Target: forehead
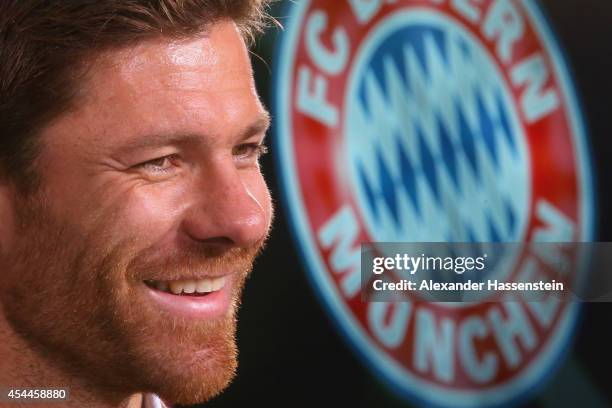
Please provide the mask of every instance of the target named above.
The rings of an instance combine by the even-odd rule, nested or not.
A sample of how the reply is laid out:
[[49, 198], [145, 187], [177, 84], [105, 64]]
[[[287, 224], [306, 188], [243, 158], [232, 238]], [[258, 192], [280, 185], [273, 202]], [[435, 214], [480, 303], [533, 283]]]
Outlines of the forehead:
[[90, 67], [83, 85], [82, 97], [73, 109], [50, 124], [41, 134], [44, 145], [42, 165], [60, 166], [55, 158], [62, 155], [61, 166], [68, 167], [70, 158], [81, 166], [104, 157], [112, 157], [127, 145], [137, 144], [153, 135], [197, 135], [204, 145], [224, 146], [244, 132], [245, 126], [257, 120], [265, 112], [255, 89], [248, 51], [241, 35], [233, 22], [222, 21], [212, 25], [205, 35], [179, 40], [165, 38], [151, 39], [123, 49], [109, 51], [97, 58]]
[[232, 21], [221, 21], [212, 25], [205, 34], [183, 39], [154, 38], [123, 49], [108, 51], [96, 58], [89, 71], [84, 92], [84, 100], [75, 113], [82, 118], [96, 116], [96, 121], [114, 118], [113, 122], [120, 122], [121, 118], [129, 118], [132, 126], [146, 127], [154, 118], [156, 126], [162, 126], [165, 120], [176, 126], [182, 117], [189, 121], [191, 113], [205, 121], [212, 118], [232, 120], [226, 115], [243, 115], [245, 110], [251, 110], [258, 105], [248, 52], [241, 35]]
[[167, 85], [189, 86], [189, 81], [185, 81], [185, 76], [198, 75], [197, 83], [191, 84], [200, 87], [227, 77], [241, 79], [250, 78], [251, 72], [247, 51], [243, 40], [234, 23], [230, 21], [223, 20], [214, 24], [203, 34], [183, 39], [156, 38], [144, 41], [133, 46], [104, 53], [96, 60], [94, 80], [98, 79], [104, 81], [110, 76], [118, 83], [124, 86], [137, 85], [148, 85], [152, 86]]

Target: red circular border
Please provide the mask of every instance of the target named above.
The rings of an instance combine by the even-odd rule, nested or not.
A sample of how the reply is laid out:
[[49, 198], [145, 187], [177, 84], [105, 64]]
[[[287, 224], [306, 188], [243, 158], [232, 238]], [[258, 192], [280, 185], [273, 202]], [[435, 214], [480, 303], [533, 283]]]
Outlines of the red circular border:
[[[344, 128], [331, 129], [296, 109], [295, 98], [291, 102], [294, 155], [304, 204], [312, 230], [316, 231], [346, 203], [352, 207], [361, 227], [358, 240], [362, 242], [370, 242], [348, 179], [344, 179], [338, 169], [345, 168]], [[526, 237], [529, 241], [538, 224], [535, 220], [535, 203], [542, 198], [551, 202], [572, 220], [579, 220], [579, 189], [576, 159], [566, 101], [562, 100], [561, 108], [535, 123], [529, 124], [521, 117], [531, 157], [532, 198]], [[355, 20], [347, 2], [332, 2], [321, 0], [313, 0], [305, 16], [305, 21], [313, 10], [325, 10], [328, 18], [327, 27], [343, 26], [351, 40], [350, 61], [354, 59], [361, 43], [379, 23], [400, 9], [418, 7], [442, 13], [454, 19], [481, 41], [504, 75], [507, 84], [512, 84], [508, 73], [513, 65], [538, 51], [544, 56], [552, 74], [546, 86], [559, 90], [559, 95], [565, 97], [548, 51], [538, 41], [538, 36], [532, 22], [520, 5], [516, 6], [523, 14], [526, 25], [523, 40], [514, 47], [512, 61], [506, 64], [497, 57], [494, 43], [484, 38], [479, 29], [460, 15], [447, 3], [437, 6], [426, 0], [406, 0], [384, 5], [371, 21], [362, 26]], [[377, 341], [367, 325], [367, 308], [358, 296], [348, 300], [339, 296], [371, 339], [384, 351], [413, 375], [432, 383], [456, 390], [482, 389], [484, 385], [473, 382], [461, 369], [461, 364], [457, 361], [456, 382], [442, 384], [430, 375], [419, 374], [410, 360], [415, 321], [411, 321], [403, 344], [392, 351]], [[327, 95], [331, 104], [343, 108], [347, 80], [350, 76], [350, 67], [339, 75], [331, 77], [320, 71], [305, 50], [304, 29], [303, 23], [297, 41], [295, 61], [292, 70], [293, 95], [297, 94], [298, 67], [308, 66], [314, 74], [324, 75], [328, 80]], [[521, 350], [527, 354], [519, 366], [511, 368], [502, 363], [494, 381], [485, 385], [494, 386], [506, 383], [525, 370], [547, 344], [544, 340], [551, 336], [566, 308], [562, 305], [549, 328], [542, 328], [526, 308], [539, 345], [530, 351]], [[483, 317], [493, 304], [484, 303], [465, 308], [451, 309], [438, 304], [421, 302], [413, 304], [414, 310], [425, 305], [440, 319], [444, 317], [460, 322], [468, 317], [477, 316]], [[475, 343], [480, 355], [495, 348], [495, 343], [491, 336]], [[320, 254], [328, 271], [332, 270], [329, 260], [330, 252], [319, 246]], [[520, 90], [509, 87], [519, 114]], [[326, 30], [322, 37], [322, 42], [331, 48], [331, 30]], [[339, 294], [340, 276], [329, 272]], [[338, 118], [345, 117], [340, 109]], [[578, 241], [580, 237], [575, 235], [574, 240]]]

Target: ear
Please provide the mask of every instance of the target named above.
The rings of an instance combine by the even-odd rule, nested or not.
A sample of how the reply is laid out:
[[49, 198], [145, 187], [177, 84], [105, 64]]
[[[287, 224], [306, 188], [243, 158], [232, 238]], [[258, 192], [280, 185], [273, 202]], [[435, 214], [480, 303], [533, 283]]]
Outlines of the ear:
[[0, 181], [0, 254], [11, 250], [11, 248], [15, 239], [16, 229], [16, 192], [14, 186], [10, 183], [4, 181]]

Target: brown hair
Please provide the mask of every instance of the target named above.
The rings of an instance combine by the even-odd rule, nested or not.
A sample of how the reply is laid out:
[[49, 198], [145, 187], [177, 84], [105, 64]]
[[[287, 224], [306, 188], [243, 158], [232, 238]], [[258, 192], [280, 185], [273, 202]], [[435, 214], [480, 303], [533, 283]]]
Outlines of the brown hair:
[[256, 32], [261, 30], [265, 21], [264, 8], [270, 0], [0, 0], [0, 178], [12, 181], [27, 191], [33, 188], [37, 180], [33, 165], [37, 150], [36, 134], [54, 118], [71, 107], [75, 100], [84, 60], [88, 57], [106, 49], [123, 46], [155, 36], [186, 37], [204, 32], [211, 23], [223, 18], [232, 19], [250, 41]]

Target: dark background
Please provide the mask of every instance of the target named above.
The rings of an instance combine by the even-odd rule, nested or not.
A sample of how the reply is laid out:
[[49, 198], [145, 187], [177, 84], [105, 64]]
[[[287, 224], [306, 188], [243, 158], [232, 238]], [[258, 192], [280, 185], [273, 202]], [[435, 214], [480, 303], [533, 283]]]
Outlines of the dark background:
[[[263, 167], [276, 204], [277, 216], [267, 250], [256, 263], [255, 270], [247, 285], [239, 318], [238, 344], [240, 352], [238, 376], [231, 386], [219, 397], [207, 403], [204, 407], [243, 407], [247, 406], [278, 407], [402, 407], [411, 405], [396, 398], [358, 361], [334, 329], [308, 282], [289, 232], [272, 155], [263, 158]], [[606, 0], [546, 0], [540, 1], [566, 53], [582, 103], [591, 139], [598, 198], [597, 241], [612, 241], [612, 198], [608, 180], [612, 175], [612, 110], [610, 99], [612, 91], [612, 4]], [[612, 358], [608, 348], [612, 343], [612, 304], [585, 304], [574, 345], [569, 352], [568, 361], [541, 389], [535, 399], [525, 406], [536, 407], [578, 406], [587, 407], [612, 406]], [[278, 29], [270, 29], [253, 49], [253, 61], [259, 90], [263, 101], [269, 107], [274, 44], [279, 34]], [[283, 24], [283, 6], [276, 5], [271, 11]], [[275, 146], [270, 136], [268, 143], [272, 150]]]

